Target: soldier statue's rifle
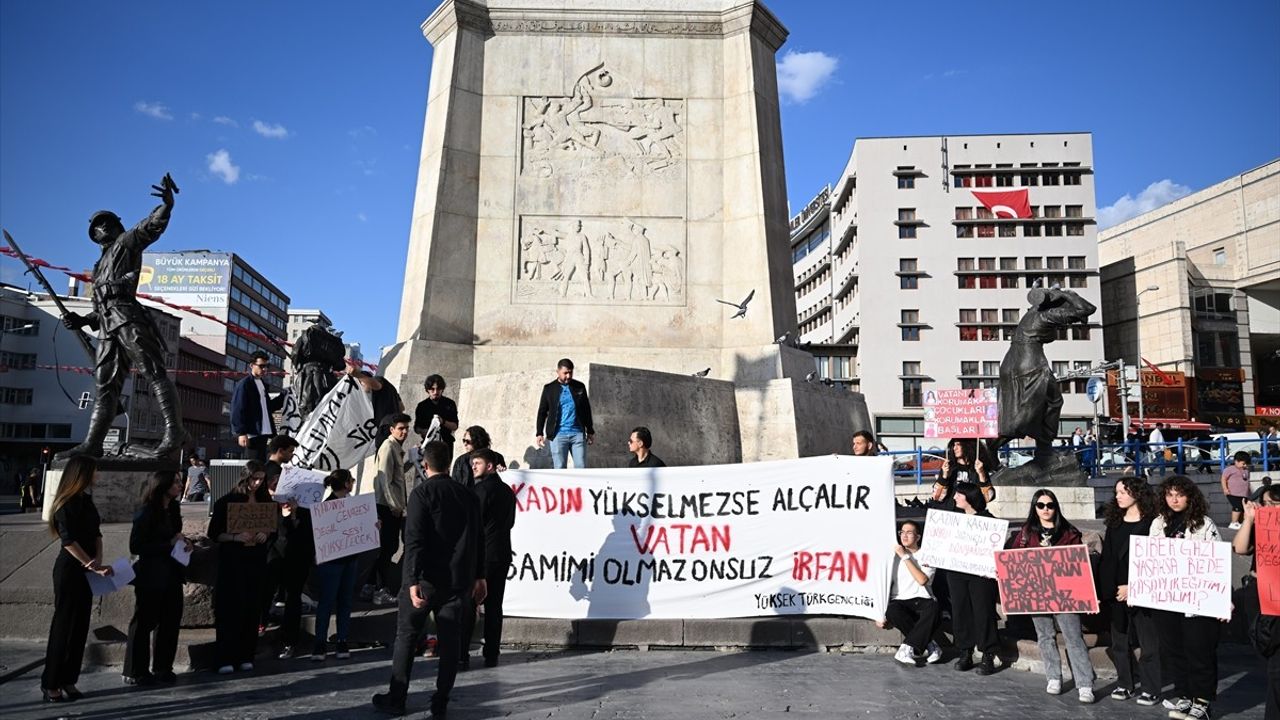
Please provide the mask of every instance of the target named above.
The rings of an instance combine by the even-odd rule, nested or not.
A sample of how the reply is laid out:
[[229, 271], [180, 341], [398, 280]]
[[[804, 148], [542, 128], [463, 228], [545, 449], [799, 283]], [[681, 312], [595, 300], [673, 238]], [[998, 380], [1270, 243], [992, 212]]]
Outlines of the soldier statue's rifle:
[[[58, 294], [44, 276], [39, 269], [21, 249], [17, 243], [7, 230], [3, 230], [3, 236], [7, 243], [22, 262], [27, 268], [27, 274], [32, 275], [48, 294], [56, 306], [62, 318], [68, 317], [69, 312], [61, 300]], [[92, 363], [96, 358], [96, 352], [87, 334], [81, 329], [75, 329], [74, 334]]]

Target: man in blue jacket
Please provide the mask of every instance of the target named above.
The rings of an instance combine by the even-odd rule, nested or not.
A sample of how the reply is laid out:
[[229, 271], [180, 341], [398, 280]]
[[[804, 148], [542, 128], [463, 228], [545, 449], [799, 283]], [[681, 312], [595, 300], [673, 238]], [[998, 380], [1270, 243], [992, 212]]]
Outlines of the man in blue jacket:
[[234, 389], [231, 406], [231, 430], [242, 450], [242, 458], [265, 462], [267, 458], [267, 444], [276, 433], [272, 412], [283, 408], [284, 398], [282, 393], [274, 399], [269, 398], [263, 379], [270, 366], [269, 357], [264, 351], [255, 351], [252, 356], [249, 375], [239, 381]]
[[572, 454], [574, 468], [586, 467], [586, 446], [594, 442], [594, 430], [590, 403], [585, 384], [573, 379], [574, 363], [565, 357], [558, 362], [556, 379], [544, 386], [537, 414], [536, 443], [539, 448], [543, 447], [549, 436], [552, 460], [554, 469], [565, 469], [568, 456]]

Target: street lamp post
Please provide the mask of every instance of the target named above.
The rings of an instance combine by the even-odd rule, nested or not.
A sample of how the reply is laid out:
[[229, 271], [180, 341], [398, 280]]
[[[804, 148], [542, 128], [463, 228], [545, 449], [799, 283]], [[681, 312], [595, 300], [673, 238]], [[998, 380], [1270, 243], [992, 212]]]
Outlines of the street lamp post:
[[1139, 436], [1145, 431], [1145, 411], [1143, 393], [1142, 373], [1143, 361], [1141, 349], [1141, 322], [1140, 299], [1142, 295], [1148, 292], [1160, 290], [1158, 285], [1151, 285], [1135, 295], [1135, 342], [1137, 350], [1136, 376], [1137, 382], [1139, 413]]

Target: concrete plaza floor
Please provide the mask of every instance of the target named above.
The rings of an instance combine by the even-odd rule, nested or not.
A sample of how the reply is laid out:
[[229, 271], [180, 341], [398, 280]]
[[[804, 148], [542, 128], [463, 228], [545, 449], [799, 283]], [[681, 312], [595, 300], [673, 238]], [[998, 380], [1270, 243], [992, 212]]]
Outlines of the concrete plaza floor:
[[[945, 720], [949, 719], [1164, 718], [1166, 711], [1107, 699], [1114, 682], [1099, 683], [1097, 703], [1081, 706], [1069, 681], [1063, 696], [1047, 696], [1042, 675], [1007, 668], [987, 678], [953, 670], [949, 664], [910, 669], [883, 655], [775, 651], [730, 652], [700, 651], [510, 652], [497, 669], [477, 668], [459, 675], [448, 717], [463, 720], [494, 718], [634, 719], [765, 718], [791, 717]], [[270, 718], [360, 720], [377, 717], [368, 700], [373, 693], [386, 690], [390, 653], [385, 647], [355, 651], [350, 660], [262, 662], [257, 672], [220, 676], [209, 673], [183, 674], [175, 686], [140, 689], [122, 686], [118, 669], [85, 672], [78, 686], [88, 697], [72, 704], [42, 704], [38, 688], [43, 654], [39, 643], [0, 643], [0, 717], [10, 720], [65, 717], [104, 720], [187, 718], [262, 720]], [[1265, 681], [1261, 662], [1240, 644], [1221, 647], [1220, 692], [1214, 718], [1262, 718]], [[408, 717], [424, 718], [434, 683], [435, 660], [416, 660]]]

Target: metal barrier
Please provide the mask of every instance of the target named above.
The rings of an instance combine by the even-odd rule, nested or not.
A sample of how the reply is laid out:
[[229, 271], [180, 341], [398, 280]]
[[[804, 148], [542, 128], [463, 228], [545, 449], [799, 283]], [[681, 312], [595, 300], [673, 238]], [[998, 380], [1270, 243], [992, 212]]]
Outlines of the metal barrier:
[[219, 459], [209, 460], [209, 469], [207, 475], [210, 489], [209, 496], [209, 514], [212, 515], [213, 505], [216, 501], [230, 492], [240, 480], [242, 470], [248, 461], [240, 459], [235, 460]]

